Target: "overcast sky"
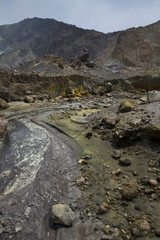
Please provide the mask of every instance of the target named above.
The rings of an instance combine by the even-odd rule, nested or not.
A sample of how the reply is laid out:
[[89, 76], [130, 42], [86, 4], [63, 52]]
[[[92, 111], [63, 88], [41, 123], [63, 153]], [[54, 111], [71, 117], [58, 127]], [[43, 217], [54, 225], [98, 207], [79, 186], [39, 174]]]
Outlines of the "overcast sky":
[[13, 23], [18, 22], [26, 18], [38, 17], [45, 18], [53, 18], [59, 21], [72, 24], [87, 29], [94, 29], [105, 33], [140, 26], [144, 26], [160, 20], [160, 0], [0, 0], [0, 25]]

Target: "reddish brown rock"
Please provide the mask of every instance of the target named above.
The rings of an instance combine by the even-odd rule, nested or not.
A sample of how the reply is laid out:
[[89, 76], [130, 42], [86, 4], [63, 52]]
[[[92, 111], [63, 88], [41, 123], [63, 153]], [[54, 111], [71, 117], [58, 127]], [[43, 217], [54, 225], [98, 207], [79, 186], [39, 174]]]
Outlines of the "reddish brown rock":
[[115, 127], [117, 123], [116, 119], [111, 119], [106, 118], [102, 119], [101, 123], [103, 124], [105, 128], [111, 129]]
[[77, 54], [75, 58], [81, 61], [82, 62], [87, 62], [87, 61], [89, 57], [89, 52], [87, 48], [86, 50], [85, 46], [83, 49], [82, 47], [82, 50]]

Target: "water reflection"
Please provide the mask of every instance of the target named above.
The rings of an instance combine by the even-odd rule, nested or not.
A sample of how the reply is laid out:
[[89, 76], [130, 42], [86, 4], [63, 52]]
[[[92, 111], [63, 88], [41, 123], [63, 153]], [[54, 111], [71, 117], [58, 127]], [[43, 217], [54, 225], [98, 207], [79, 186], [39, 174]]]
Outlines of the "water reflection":
[[44, 154], [47, 149], [49, 142], [49, 136], [47, 131], [43, 128], [35, 124], [30, 122], [31, 121], [26, 119], [22, 119], [12, 123], [7, 135], [3, 138], [1, 140], [0, 154], [1, 158], [0, 165], [0, 190], [2, 194], [3, 190], [6, 194], [12, 191], [20, 189], [31, 183], [36, 176], [36, 174], [38, 171], [44, 158], [43, 159]]

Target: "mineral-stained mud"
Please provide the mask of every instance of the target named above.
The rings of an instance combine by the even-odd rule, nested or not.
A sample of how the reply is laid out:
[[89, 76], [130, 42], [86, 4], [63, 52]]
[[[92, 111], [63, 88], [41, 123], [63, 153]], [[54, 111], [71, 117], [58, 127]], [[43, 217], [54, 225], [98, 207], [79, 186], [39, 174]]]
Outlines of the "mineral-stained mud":
[[8, 171], [15, 169], [15, 173], [10, 172], [8, 175], [8, 182], [9, 182], [6, 186], [3, 184], [4, 191], [1, 192], [5, 195], [13, 191], [19, 190], [23, 188], [32, 182], [35, 178], [37, 173], [41, 166], [41, 162], [44, 160], [44, 156], [47, 149], [49, 145], [49, 135], [47, 131], [43, 128], [29, 121], [23, 119], [18, 122], [10, 122], [16, 125], [16, 129], [10, 133], [9, 138], [9, 147], [5, 146], [1, 152], [1, 156], [3, 159], [3, 164], [1, 164], [1, 172]]
[[[69, 111], [62, 112], [58, 114], [52, 113], [47, 121], [71, 136], [82, 146], [84, 153], [78, 161], [81, 176], [75, 179], [75, 185], [79, 186], [83, 193], [81, 198], [76, 202], [80, 207], [80, 217], [85, 223], [88, 219], [91, 221], [90, 232], [87, 233], [87, 239], [134, 239], [144, 237], [147, 239], [158, 239], [159, 235], [160, 221], [157, 213], [160, 209], [159, 200], [159, 187], [160, 161], [159, 156], [160, 148], [158, 139], [159, 129], [157, 119], [159, 115], [158, 108], [159, 103], [154, 104], [154, 108], [149, 104], [142, 104], [136, 96], [132, 100], [135, 106], [134, 110], [123, 113], [119, 113], [119, 102], [124, 101], [124, 96], [119, 95], [119, 97], [111, 99], [102, 99], [96, 102], [87, 102], [75, 108], [73, 103]], [[121, 155], [117, 159], [113, 157], [113, 153], [117, 148]], [[143, 224], [147, 229], [143, 232]], [[152, 115], [155, 110], [156, 112], [155, 116]], [[155, 128], [152, 126], [157, 123]], [[146, 222], [142, 222], [143, 218]]]
[[56, 239], [56, 228], [51, 219], [51, 208], [54, 203], [66, 203], [70, 204], [80, 193], [77, 187], [71, 186], [74, 175], [78, 175], [76, 158], [78, 158], [80, 150], [77, 144], [70, 138], [48, 126], [39, 122], [35, 123], [31, 122], [31, 119], [29, 118], [14, 120], [10, 120], [10, 127], [1, 147], [1, 171], [0, 176], [1, 180], [0, 185], [1, 185], [0, 218], [0, 224], [1, 232], [0, 239], [50, 239]]

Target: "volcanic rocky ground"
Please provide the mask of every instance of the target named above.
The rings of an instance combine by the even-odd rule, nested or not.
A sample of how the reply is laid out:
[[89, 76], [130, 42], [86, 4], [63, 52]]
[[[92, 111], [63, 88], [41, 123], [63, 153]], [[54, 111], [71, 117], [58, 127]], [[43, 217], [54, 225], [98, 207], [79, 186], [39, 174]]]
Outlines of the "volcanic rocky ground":
[[[141, 44], [143, 52], [136, 60], [131, 48], [128, 43], [122, 59], [123, 39], [130, 34], [132, 41], [136, 35], [136, 30], [142, 39], [146, 34], [151, 42], [153, 36], [145, 33], [151, 30], [157, 37], [159, 26], [159, 22], [149, 27], [129, 30], [125, 32], [108, 35], [87, 31], [87, 37], [91, 33], [96, 38], [100, 37], [99, 42], [108, 39], [117, 41], [113, 55], [118, 61], [108, 57], [107, 61], [111, 61], [109, 65], [104, 65], [105, 53], [98, 58], [98, 51], [90, 55], [96, 59], [93, 63], [89, 60], [82, 62], [77, 59], [69, 61], [51, 54], [43, 56], [43, 47], [30, 60], [19, 64], [23, 57], [12, 67], [6, 67], [0, 71], [0, 128], [4, 120], [8, 120], [8, 129], [1, 130], [0, 147], [0, 239], [28, 240], [62, 240], [66, 239], [75, 240], [120, 240], [133, 239], [155, 240], [160, 238], [160, 203], [160, 145], [160, 92], [159, 55], [151, 51], [153, 45], [147, 42], [148, 45]], [[67, 204], [74, 213], [74, 221], [69, 227], [64, 224], [57, 224], [52, 215], [52, 206], [58, 204]], [[14, 31], [10, 31], [10, 27], [1, 27], [0, 30], [9, 46], [18, 48], [15, 41], [11, 41], [9, 36], [18, 30], [21, 25], [25, 26], [23, 33], [28, 34], [26, 24], [27, 20], [18, 25], [14, 25]], [[17, 54], [17, 49], [5, 56], [1, 56], [1, 65], [9, 64], [7, 56]], [[29, 34], [26, 43], [35, 48], [37, 41], [30, 42]], [[38, 19], [34, 19], [32, 27], [42, 22]], [[68, 29], [77, 29], [68, 25]], [[56, 23], [56, 30], [60, 26]], [[39, 40], [39, 44], [46, 42]], [[103, 51], [100, 44], [99, 50]], [[19, 34], [16, 40], [19, 41]]]
[[[1, 140], [1, 159], [3, 159], [1, 166], [1, 239], [47, 239], [63, 239], [67, 236], [71, 239], [139, 239], [159, 239], [159, 183], [160, 179], [159, 158], [159, 140], [160, 134], [159, 129], [159, 102], [153, 102], [151, 97], [147, 101], [147, 94], [136, 92], [127, 92], [114, 90], [109, 94], [79, 98], [60, 98], [49, 101], [38, 101], [32, 104], [20, 102], [16, 103], [10, 102], [10, 108], [1, 112], [9, 121], [7, 133]], [[51, 206], [57, 203], [68, 203], [76, 215], [76, 220], [70, 229], [53, 223], [51, 216]]]

